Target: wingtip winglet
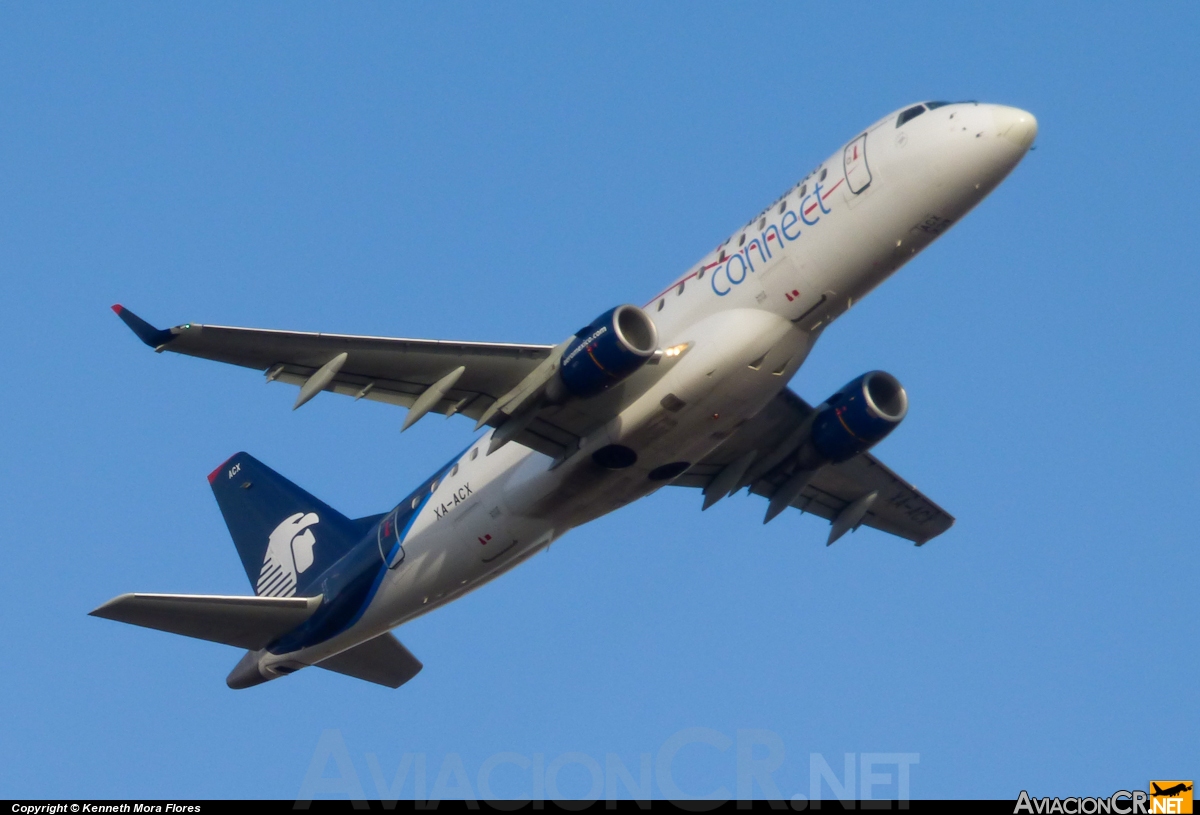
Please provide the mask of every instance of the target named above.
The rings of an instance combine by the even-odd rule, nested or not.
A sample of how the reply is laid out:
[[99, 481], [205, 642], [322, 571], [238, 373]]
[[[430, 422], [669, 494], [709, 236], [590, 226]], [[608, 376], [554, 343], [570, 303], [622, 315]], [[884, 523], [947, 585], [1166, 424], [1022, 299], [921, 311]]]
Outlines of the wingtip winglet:
[[175, 335], [168, 329], [159, 329], [139, 317], [121, 304], [114, 304], [111, 308], [116, 315], [129, 327], [142, 342], [150, 347], [157, 349], [171, 341]]

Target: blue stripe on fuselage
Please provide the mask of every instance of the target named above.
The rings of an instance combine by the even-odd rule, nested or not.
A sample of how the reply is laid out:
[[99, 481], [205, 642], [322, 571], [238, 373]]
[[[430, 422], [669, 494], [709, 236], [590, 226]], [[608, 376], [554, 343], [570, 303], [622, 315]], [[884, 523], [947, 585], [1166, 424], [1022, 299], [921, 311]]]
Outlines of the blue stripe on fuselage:
[[[269, 646], [268, 650], [275, 655], [288, 653], [316, 645], [344, 632], [359, 621], [375, 597], [388, 570], [386, 563], [381, 557], [377, 539], [378, 527], [391, 513], [387, 513], [371, 527], [363, 539], [311, 584], [311, 596], [322, 593], [323, 601], [313, 616]], [[396, 521], [401, 530], [389, 554], [402, 544], [417, 517], [432, 497], [431, 487], [434, 481], [440, 481], [475, 443], [471, 443], [406, 497], [398, 506], [407, 508], [397, 516]], [[420, 499], [414, 509], [411, 502], [419, 495]]]

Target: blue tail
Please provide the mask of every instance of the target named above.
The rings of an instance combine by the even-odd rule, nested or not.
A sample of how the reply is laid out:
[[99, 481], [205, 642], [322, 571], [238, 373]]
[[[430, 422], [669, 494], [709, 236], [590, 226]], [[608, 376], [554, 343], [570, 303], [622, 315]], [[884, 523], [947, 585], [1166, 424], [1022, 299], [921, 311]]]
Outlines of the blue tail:
[[362, 527], [270, 469], [245, 452], [239, 452], [209, 474], [209, 481], [247, 575], [258, 596], [312, 596], [321, 592], [315, 580], [364, 537]]

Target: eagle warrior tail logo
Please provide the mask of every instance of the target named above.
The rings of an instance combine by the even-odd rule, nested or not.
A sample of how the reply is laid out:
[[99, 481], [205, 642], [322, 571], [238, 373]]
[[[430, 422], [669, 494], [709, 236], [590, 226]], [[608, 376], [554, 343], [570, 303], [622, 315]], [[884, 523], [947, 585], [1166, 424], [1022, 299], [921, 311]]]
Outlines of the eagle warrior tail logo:
[[298, 577], [314, 563], [314, 548], [316, 540], [310, 527], [319, 523], [319, 517], [315, 512], [293, 514], [280, 523], [270, 535], [263, 564], [256, 585], [256, 594], [260, 596], [281, 597], [292, 597], [296, 591]]

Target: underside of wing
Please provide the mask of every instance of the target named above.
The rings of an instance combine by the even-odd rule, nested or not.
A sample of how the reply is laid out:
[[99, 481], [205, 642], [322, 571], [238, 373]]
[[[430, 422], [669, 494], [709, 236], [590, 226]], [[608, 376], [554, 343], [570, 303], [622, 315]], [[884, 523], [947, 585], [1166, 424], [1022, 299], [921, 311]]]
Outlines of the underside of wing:
[[[954, 523], [953, 517], [868, 452], [847, 461], [827, 467], [818, 472], [799, 497], [791, 502], [792, 507], [811, 513], [835, 523], [843, 511], [865, 496], [876, 494], [861, 523], [914, 542], [920, 545], [948, 530]], [[784, 478], [766, 476], [752, 485], [751, 492], [769, 498], [781, 485]]]
[[331, 378], [326, 388], [335, 392], [408, 407], [434, 383], [461, 365], [467, 368], [434, 408], [434, 412], [449, 413], [455, 408], [468, 415], [483, 412], [474, 403], [494, 400], [530, 372], [549, 352], [553, 346], [439, 341], [201, 325], [192, 323], [169, 329], [170, 337], [159, 349], [265, 371], [270, 379], [301, 385], [325, 365], [345, 352], [348, 357]]
[[[404, 428], [430, 412], [448, 415], [460, 414], [497, 428], [515, 417], [499, 408], [524, 403], [518, 398], [532, 383], [536, 385], [551, 373], [563, 346], [426, 340], [247, 328], [190, 323], [159, 330], [120, 305], [112, 308], [143, 342], [158, 351], [168, 351], [264, 371], [268, 382], [277, 381], [301, 387], [296, 408], [323, 391], [397, 405], [410, 409]], [[645, 367], [595, 398], [540, 405], [509, 426], [506, 438], [554, 458], [565, 457], [576, 449], [581, 438], [613, 417], [673, 363], [658, 353]]]
[[[861, 523], [921, 545], [950, 528], [955, 519], [868, 452], [843, 462], [824, 466], [811, 476], [802, 490], [789, 502], [790, 506], [832, 521], [830, 542]], [[814, 409], [790, 390], [784, 390], [756, 416], [744, 424], [727, 441], [673, 483], [703, 489], [710, 494], [715, 484], [721, 495], [745, 485], [751, 493], [771, 499], [785, 488], [792, 473], [792, 460], [806, 421]]]
[[[277, 381], [302, 387], [315, 383], [314, 392], [326, 391], [411, 408], [424, 395], [434, 396], [421, 410], [446, 415], [459, 413], [477, 420], [497, 400], [533, 371], [550, 353], [554, 346], [505, 343], [460, 342], [275, 330], [186, 323], [169, 329], [157, 329], [122, 306], [112, 308], [142, 341], [160, 351], [168, 351], [264, 371], [268, 382]], [[578, 437], [536, 419], [518, 441], [550, 455], [558, 455]], [[461, 369], [449, 386], [432, 392], [431, 388]], [[312, 381], [320, 372], [322, 381]]]

